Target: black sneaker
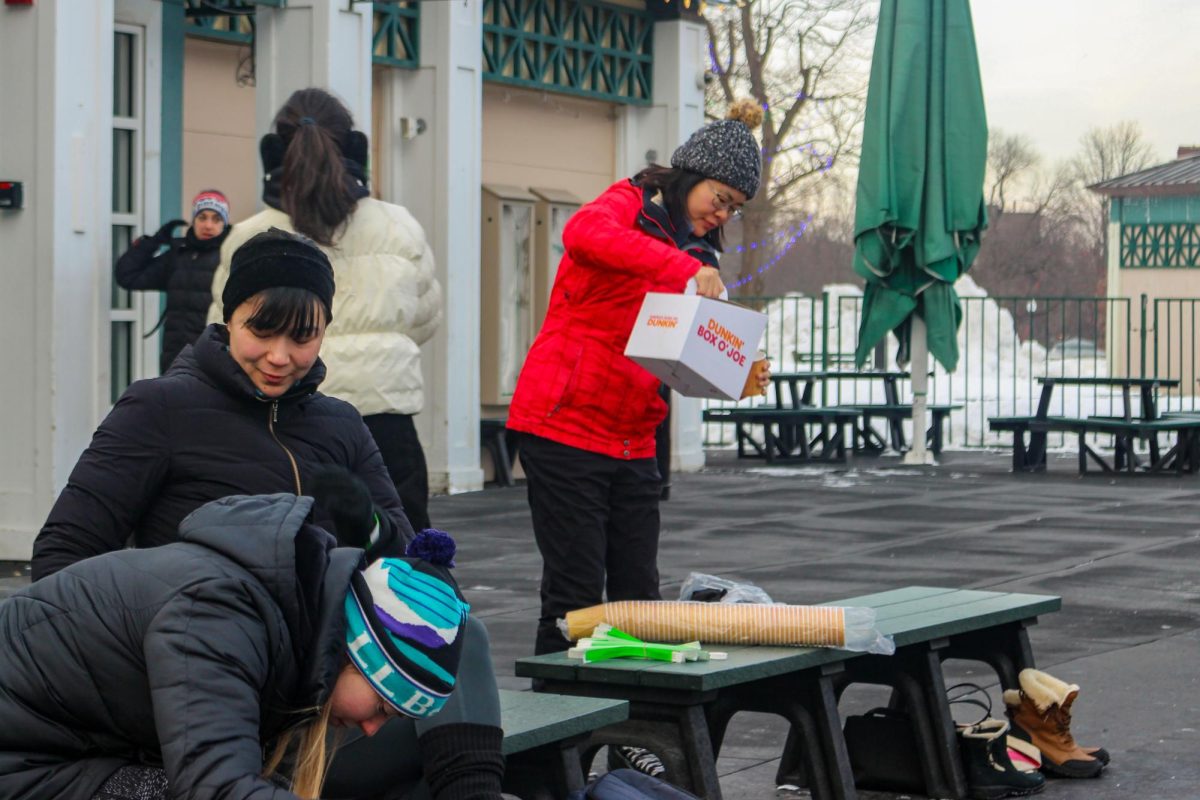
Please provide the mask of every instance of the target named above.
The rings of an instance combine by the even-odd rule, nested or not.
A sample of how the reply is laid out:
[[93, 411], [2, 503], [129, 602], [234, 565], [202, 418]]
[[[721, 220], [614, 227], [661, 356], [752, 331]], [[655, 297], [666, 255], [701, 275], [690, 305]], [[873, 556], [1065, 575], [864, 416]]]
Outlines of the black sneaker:
[[631, 769], [656, 778], [665, 779], [666, 771], [665, 767], [657, 755], [645, 748], [630, 746], [608, 746], [608, 767], [609, 771], [622, 768]]

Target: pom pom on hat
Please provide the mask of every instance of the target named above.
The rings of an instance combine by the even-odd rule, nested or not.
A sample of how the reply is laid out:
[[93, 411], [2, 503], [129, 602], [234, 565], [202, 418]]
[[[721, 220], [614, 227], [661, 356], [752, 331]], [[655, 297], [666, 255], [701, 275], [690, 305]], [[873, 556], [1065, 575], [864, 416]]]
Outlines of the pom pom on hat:
[[455, 567], [453, 558], [456, 553], [456, 543], [449, 534], [441, 530], [429, 528], [423, 530], [407, 545], [405, 555], [420, 558], [432, 564], [447, 567]]
[[750, 99], [744, 98], [731, 103], [725, 119], [741, 121], [749, 130], [755, 130], [762, 124], [764, 113], [760, 105]]
[[[454, 688], [469, 607], [446, 567], [410, 556], [380, 559], [353, 576], [344, 603], [347, 652], [352, 663], [385, 701], [406, 716], [423, 719], [439, 712]], [[441, 536], [453, 546], [453, 541], [444, 532]]]
[[731, 105], [726, 119], [714, 121], [696, 131], [685, 144], [676, 149], [671, 158], [671, 166], [693, 172], [723, 183], [741, 192], [749, 199], [756, 194], [761, 174], [761, 148], [751, 131], [763, 122], [763, 110], [751, 100], [739, 100]]

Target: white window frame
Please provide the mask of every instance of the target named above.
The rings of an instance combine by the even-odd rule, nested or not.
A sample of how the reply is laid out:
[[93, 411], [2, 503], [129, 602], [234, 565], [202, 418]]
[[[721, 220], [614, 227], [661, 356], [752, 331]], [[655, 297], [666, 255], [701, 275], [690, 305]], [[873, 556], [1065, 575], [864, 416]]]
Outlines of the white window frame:
[[[116, 40], [117, 35], [132, 35], [134, 51], [131, 107], [135, 116], [112, 116], [113, 137], [118, 130], [131, 132], [133, 143], [130, 168], [131, 208], [129, 212], [110, 211], [110, 237], [117, 226], [132, 228], [132, 237], [157, 230], [159, 224], [161, 115], [151, 111], [161, 103], [161, 11], [156, 3], [145, 0], [118, 0], [113, 31], [113, 68], [115, 72]], [[113, 308], [111, 300], [111, 269], [107, 272], [109, 280], [102, 293], [106, 313], [101, 316], [108, 328], [103, 337], [108, 343], [104, 370], [108, 375], [108, 386], [100, 399], [102, 416], [109, 409], [116, 376], [109, 369], [115, 344], [111, 335], [113, 323], [124, 323], [130, 325], [131, 345], [131, 381], [157, 375], [161, 330], [148, 338], [142, 338], [158, 322], [163, 295], [152, 292], [132, 291], [130, 308]], [[105, 200], [111, 205], [111, 196]]]

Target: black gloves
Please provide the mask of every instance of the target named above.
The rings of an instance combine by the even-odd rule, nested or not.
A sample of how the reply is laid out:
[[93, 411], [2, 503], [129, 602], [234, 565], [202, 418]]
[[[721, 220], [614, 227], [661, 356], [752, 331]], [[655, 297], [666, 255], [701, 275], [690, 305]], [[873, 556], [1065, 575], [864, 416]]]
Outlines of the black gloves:
[[432, 728], [419, 737], [424, 777], [434, 800], [502, 800], [501, 787], [505, 765], [502, 750], [503, 732], [499, 727], [465, 722], [461, 723], [449, 723]]
[[153, 235], [153, 241], [160, 245], [169, 245], [173, 237], [173, 232], [176, 227], [183, 226], [187, 226], [187, 221], [176, 219], [166, 223]]
[[333, 532], [341, 545], [367, 549], [370, 544], [370, 538], [378, 523], [375, 506], [368, 487], [354, 474], [342, 467], [333, 465], [326, 465], [318, 468], [309, 480], [309, 493], [316, 501], [317, 508], [323, 510], [332, 518], [335, 530]]

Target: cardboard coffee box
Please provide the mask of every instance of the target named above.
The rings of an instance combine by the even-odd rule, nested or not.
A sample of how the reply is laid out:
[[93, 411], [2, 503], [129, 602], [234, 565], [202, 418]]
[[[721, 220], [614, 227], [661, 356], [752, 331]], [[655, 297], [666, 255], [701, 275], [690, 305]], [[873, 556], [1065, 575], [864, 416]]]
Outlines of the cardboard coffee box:
[[691, 397], [740, 400], [768, 320], [764, 314], [732, 302], [682, 294], [647, 293], [624, 353], [679, 393]]

